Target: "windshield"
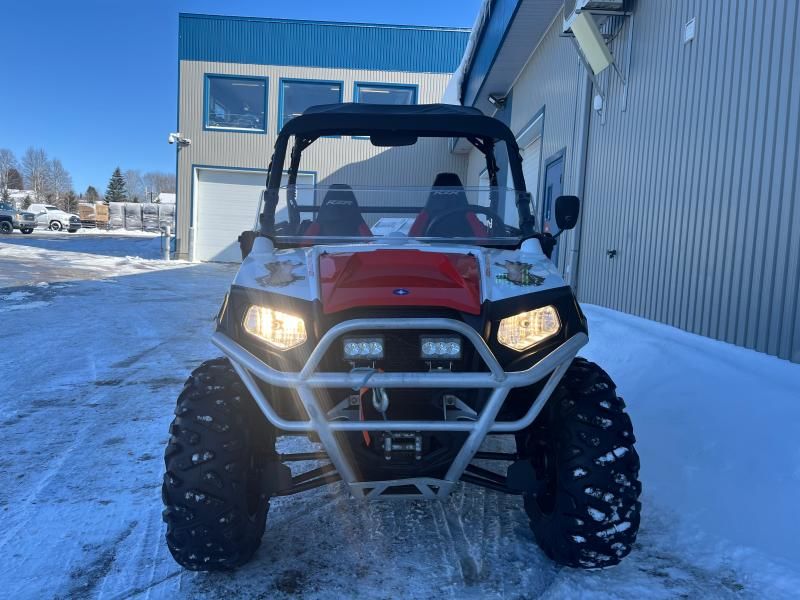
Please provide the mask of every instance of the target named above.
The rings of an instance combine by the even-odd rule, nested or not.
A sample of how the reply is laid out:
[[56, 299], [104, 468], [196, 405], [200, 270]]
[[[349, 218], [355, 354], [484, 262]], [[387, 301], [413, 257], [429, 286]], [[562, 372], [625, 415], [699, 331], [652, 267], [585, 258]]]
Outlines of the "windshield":
[[45, 206], [45, 209], [48, 210], [54, 210], [52, 211], [60, 210], [57, 207], [48, 205], [49, 206]]
[[9, 204], [0, 202], [0, 210], [14, 210], [12, 206]]
[[456, 174], [442, 174], [432, 187], [374, 187], [352, 186], [346, 184], [284, 186], [280, 190], [276, 214], [275, 240], [280, 243], [295, 244], [362, 242], [391, 237], [393, 242], [407, 238], [421, 241], [496, 245], [517, 245], [520, 240], [517, 191], [497, 187], [464, 187]]

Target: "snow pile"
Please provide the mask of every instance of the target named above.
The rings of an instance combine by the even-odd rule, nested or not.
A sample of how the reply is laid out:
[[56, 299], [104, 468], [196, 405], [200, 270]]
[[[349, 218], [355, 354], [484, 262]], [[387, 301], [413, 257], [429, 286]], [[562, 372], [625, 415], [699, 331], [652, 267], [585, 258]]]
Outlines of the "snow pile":
[[445, 90], [442, 99], [443, 104], [462, 105], [461, 93], [463, 82], [475, 52], [477, 48], [478, 40], [490, 15], [492, 0], [484, 0], [472, 28], [460, 63], [456, 70], [451, 77]]
[[800, 520], [797, 513], [800, 493], [800, 365], [595, 306], [584, 306], [590, 325], [590, 343], [582, 354], [604, 367], [618, 384], [618, 393], [625, 399], [633, 420], [642, 467], [645, 513], [657, 510], [672, 513], [689, 536], [700, 532], [800, 564]]

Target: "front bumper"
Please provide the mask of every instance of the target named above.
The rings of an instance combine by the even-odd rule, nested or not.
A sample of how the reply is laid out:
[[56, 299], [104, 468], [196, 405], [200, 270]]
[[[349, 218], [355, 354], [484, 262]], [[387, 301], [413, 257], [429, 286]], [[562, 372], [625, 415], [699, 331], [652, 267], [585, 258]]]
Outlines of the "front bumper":
[[[399, 497], [392, 493], [392, 488], [415, 486], [420, 493], [412, 496], [405, 493], [401, 497], [444, 498], [451, 492], [488, 434], [518, 432], [533, 423], [581, 347], [587, 343], [588, 336], [581, 332], [571, 337], [530, 367], [521, 371], [505, 372], [479, 333], [464, 323], [448, 318], [417, 318], [413, 319], [354, 319], [337, 324], [324, 334], [301, 370], [297, 372], [283, 372], [269, 366], [222, 332], [217, 332], [211, 340], [227, 356], [267, 419], [278, 429], [289, 432], [316, 432], [332, 463], [354, 496], [374, 499]], [[468, 373], [433, 372], [391, 373], [358, 370], [347, 373], [318, 372], [320, 361], [334, 342], [347, 333], [362, 330], [408, 330], [448, 330], [461, 335], [470, 342], [489, 368], [488, 372]], [[442, 480], [428, 478], [406, 479], [387, 481], [360, 481], [335, 436], [334, 432], [385, 431], [428, 431], [467, 432], [467, 438]], [[427, 388], [492, 389], [488, 400], [474, 421], [453, 420], [425, 421], [357, 421], [335, 420], [322, 408], [315, 390], [327, 388]], [[263, 393], [256, 378], [270, 385], [294, 389], [308, 416], [309, 420], [292, 420], [281, 417]], [[545, 383], [524, 417], [512, 421], [498, 421], [497, 417], [509, 392], [514, 388], [526, 387], [546, 379]]]
[[16, 229], [35, 229], [38, 225], [36, 221], [31, 221], [15, 219], [13, 222], [13, 227]]

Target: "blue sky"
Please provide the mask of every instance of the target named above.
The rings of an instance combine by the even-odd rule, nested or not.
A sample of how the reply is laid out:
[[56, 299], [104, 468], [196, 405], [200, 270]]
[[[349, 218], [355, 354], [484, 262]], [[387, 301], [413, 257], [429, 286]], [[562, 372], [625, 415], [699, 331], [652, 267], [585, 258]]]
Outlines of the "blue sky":
[[3, 75], [0, 84], [0, 147], [8, 147], [20, 157], [28, 146], [43, 147], [51, 157], [58, 157], [73, 176], [75, 191], [82, 192], [91, 184], [104, 191], [113, 168], [174, 171], [174, 148], [166, 143], [166, 135], [175, 128], [177, 73], [177, 13], [188, 12], [307, 19], [376, 22], [471, 27], [481, 0], [402, 0], [398, 1], [300, 0], [289, 2], [242, 0], [225, 2], [202, 0], [3, 0], [0, 51]]

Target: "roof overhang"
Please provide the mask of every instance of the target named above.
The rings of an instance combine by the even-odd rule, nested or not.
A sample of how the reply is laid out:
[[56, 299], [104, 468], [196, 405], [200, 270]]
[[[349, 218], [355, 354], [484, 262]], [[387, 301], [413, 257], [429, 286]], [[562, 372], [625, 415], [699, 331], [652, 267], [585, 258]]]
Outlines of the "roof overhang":
[[461, 98], [463, 105], [476, 107], [491, 115], [494, 109], [488, 98], [490, 94], [506, 96], [535, 49], [541, 41], [549, 27], [562, 8], [564, 0], [486, 0], [491, 2], [490, 13], [479, 35], [479, 39], [471, 57], [463, 83]]

